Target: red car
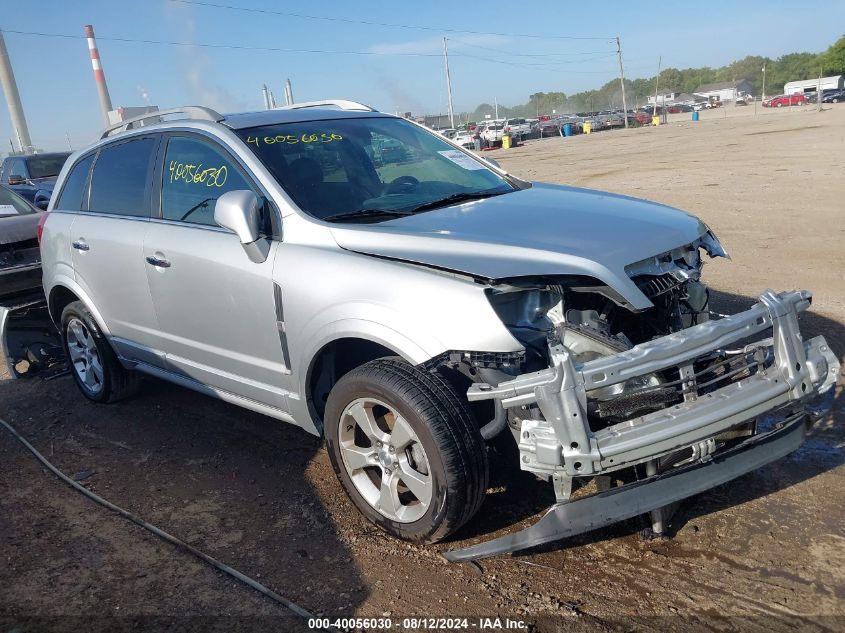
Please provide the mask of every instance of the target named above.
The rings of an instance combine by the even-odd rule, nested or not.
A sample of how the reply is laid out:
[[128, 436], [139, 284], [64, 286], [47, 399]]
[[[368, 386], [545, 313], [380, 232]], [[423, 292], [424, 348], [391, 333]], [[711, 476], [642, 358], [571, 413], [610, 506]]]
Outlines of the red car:
[[797, 105], [808, 103], [805, 95], [801, 94], [793, 94], [791, 95], [780, 95], [762, 102], [763, 107], [779, 107]]

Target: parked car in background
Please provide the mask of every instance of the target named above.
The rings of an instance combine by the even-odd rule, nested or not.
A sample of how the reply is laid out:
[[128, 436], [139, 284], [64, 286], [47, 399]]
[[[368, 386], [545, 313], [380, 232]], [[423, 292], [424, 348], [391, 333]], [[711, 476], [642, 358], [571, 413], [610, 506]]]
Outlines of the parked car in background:
[[504, 133], [504, 121], [493, 121], [485, 124], [481, 132], [481, 138], [491, 145], [502, 142], [502, 138]]
[[6, 157], [0, 167], [0, 183], [7, 186], [31, 202], [39, 209], [46, 209], [50, 199], [57, 178], [66, 160], [71, 155], [68, 151], [57, 153], [47, 153]]
[[[809, 291], [764, 292], [752, 307], [730, 316], [713, 314], [701, 269], [707, 259], [728, 256], [718, 238], [703, 221], [678, 209], [612, 193], [522, 180], [420, 125], [346, 101], [328, 101], [225, 116], [205, 108], [160, 111], [155, 116], [181, 114], [188, 118], [111, 128], [64, 167], [42, 231], [43, 279], [50, 315], [60, 329], [71, 374], [84, 397], [98, 403], [116, 401], [137, 391], [140, 371], [287, 422], [326, 439], [327, 452], [340, 483], [362, 515], [392, 536], [418, 543], [440, 542], [473, 518], [481, 507], [489, 483], [488, 442], [500, 436], [514, 465], [546, 482], [556, 503], [533, 527], [444, 555], [453, 562], [518, 550], [654, 511], [652, 526], [663, 524], [660, 508], [727, 482], [799, 449], [810, 421], [824, 409], [810, 402], [836, 385], [840, 361], [822, 336], [802, 337], [797, 316], [811, 306]], [[415, 161], [375, 165], [367, 148], [387, 138]], [[600, 489], [603, 493], [570, 495], [587, 485]], [[282, 488], [275, 502], [296, 503]]]
[[845, 89], [839, 90], [832, 91], [822, 97], [822, 103], [834, 103], [845, 102]]
[[531, 131], [530, 125], [526, 119], [522, 118], [513, 118], [505, 120], [505, 127], [504, 132], [512, 134], [510, 135], [518, 140], [523, 140], [528, 137]]
[[447, 138], [452, 139], [458, 134], [458, 130], [453, 128], [446, 129], [440, 130], [439, 129], [438, 133]]
[[651, 110], [648, 111], [644, 110], [638, 110], [635, 115], [635, 120], [642, 125], [646, 125], [650, 124], [652, 120], [653, 114]]
[[467, 149], [475, 149], [474, 132], [471, 132], [463, 130], [459, 130], [456, 134], [452, 139], [452, 141], [461, 146]]
[[0, 298], [5, 298], [23, 292], [40, 289], [41, 285], [41, 260], [37, 239], [38, 223], [43, 214], [28, 201], [7, 187], [0, 186]]
[[807, 103], [807, 97], [803, 94], [795, 94], [791, 95], [780, 95], [766, 100], [762, 102], [763, 107], [778, 107], [799, 105]]

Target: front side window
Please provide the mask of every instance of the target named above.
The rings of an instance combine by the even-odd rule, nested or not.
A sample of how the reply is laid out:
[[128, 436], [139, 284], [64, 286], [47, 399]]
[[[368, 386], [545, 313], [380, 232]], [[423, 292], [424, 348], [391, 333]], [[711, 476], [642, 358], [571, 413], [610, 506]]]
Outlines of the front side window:
[[250, 185], [244, 178], [230, 157], [210, 144], [199, 139], [187, 137], [172, 137], [168, 143], [164, 162], [161, 206], [163, 219], [205, 225], [215, 225], [214, 214], [217, 199], [223, 194], [229, 191], [251, 189]]
[[60, 194], [54, 206], [55, 209], [74, 211], [82, 210], [86, 186], [90, 169], [94, 159], [94, 153], [75, 163], [65, 180]]
[[8, 178], [14, 178], [26, 179], [27, 177], [25, 165], [23, 159], [13, 159], [10, 164]]
[[388, 117], [358, 117], [341, 119], [288, 123], [238, 130], [240, 136], [303, 211], [317, 218], [332, 221], [379, 221], [472, 199], [512, 192], [514, 187], [471, 155], [455, 148], [439, 135], [428, 132], [403, 119]]
[[89, 209], [93, 212], [140, 217], [149, 216], [148, 192], [151, 179], [150, 174], [153, 156], [158, 142], [158, 138], [146, 137], [131, 140], [101, 149], [95, 163], [92, 176]]

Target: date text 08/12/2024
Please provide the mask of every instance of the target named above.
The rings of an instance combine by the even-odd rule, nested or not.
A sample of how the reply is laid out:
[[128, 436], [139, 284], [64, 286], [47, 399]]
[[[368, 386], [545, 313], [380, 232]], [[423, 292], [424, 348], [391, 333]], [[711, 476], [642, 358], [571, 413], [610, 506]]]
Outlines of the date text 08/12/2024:
[[391, 630], [395, 627], [404, 631], [475, 630], [483, 631], [506, 630], [527, 630], [527, 625], [523, 620], [497, 617], [478, 617], [474, 618], [458, 617], [427, 617], [417, 616], [398, 619], [387, 617], [366, 618], [362, 617], [340, 618], [309, 618], [308, 623], [309, 629], [326, 629], [330, 628], [347, 629], [358, 629], [382, 631]]

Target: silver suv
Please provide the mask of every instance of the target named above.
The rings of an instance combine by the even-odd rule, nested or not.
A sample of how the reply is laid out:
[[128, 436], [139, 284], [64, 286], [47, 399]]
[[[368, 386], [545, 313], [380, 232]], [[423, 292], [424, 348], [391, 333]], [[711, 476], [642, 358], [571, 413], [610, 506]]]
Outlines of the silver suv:
[[[785, 455], [802, 444], [812, 399], [834, 385], [840, 365], [822, 337], [802, 341], [796, 317], [811, 304], [809, 292], [765, 292], [747, 312], [711, 319], [708, 290], [700, 279], [703, 259], [727, 254], [713, 233], [697, 218], [666, 206], [603, 192], [524, 181], [416, 123], [340, 100], [227, 116], [199, 107], [157, 113], [107, 129], [99, 142], [71, 156], [60, 176], [41, 237], [45, 289], [51, 315], [60, 329], [75, 380], [87, 399], [111, 403], [136, 391], [143, 372], [265, 414], [325, 437], [336, 475], [359, 511], [393, 536], [418, 542], [440, 541], [471, 519], [483, 501], [488, 479], [487, 442], [502, 433], [523, 469], [552, 484], [557, 501], [540, 521], [526, 529], [446, 555], [454, 561], [520, 549], [646, 513], [659, 531], [666, 506]], [[593, 478], [602, 492], [569, 498], [573, 488]]]

